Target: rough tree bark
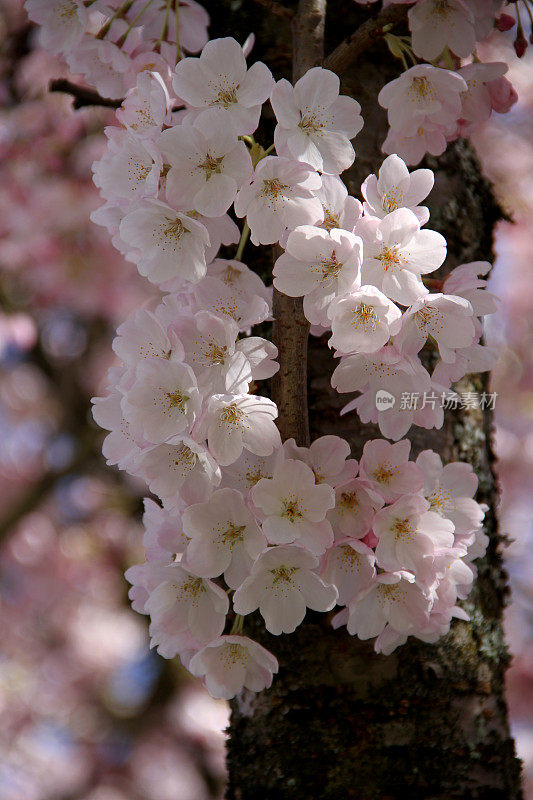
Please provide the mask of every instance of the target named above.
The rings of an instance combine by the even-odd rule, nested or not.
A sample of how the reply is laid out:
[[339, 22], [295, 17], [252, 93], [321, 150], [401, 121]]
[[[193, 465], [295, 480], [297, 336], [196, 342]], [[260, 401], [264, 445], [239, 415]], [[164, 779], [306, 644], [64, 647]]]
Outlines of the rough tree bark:
[[[454, 622], [450, 633], [435, 646], [412, 641], [387, 658], [373, 653], [371, 645], [331, 629], [327, 615], [309, 614], [293, 635], [275, 637], [263, 632], [260, 619], [246, 619], [246, 632], [256, 637], [279, 658], [280, 670], [271, 690], [255, 696], [246, 692], [233, 702], [228, 749], [228, 800], [293, 800], [349, 798], [359, 800], [520, 800], [520, 766], [509, 731], [503, 688], [508, 656], [502, 632], [502, 612], [507, 592], [500, 552], [501, 540], [494, 514], [497, 496], [493, 468], [490, 413], [475, 411], [448, 413], [441, 431], [412, 430], [413, 452], [432, 447], [446, 460], [465, 460], [473, 465], [481, 483], [478, 499], [491, 507], [484, 527], [491, 540], [487, 555], [479, 564], [479, 577], [466, 606], [472, 622]], [[492, 232], [501, 211], [467, 143], [458, 142], [440, 159], [426, 162], [436, 173], [436, 186], [430, 197], [431, 227], [445, 234], [450, 254], [440, 276], [458, 263], [491, 258]], [[356, 139], [357, 161], [345, 178], [352, 193], [358, 195], [362, 179], [381, 164], [380, 146], [386, 134], [386, 117], [375, 101], [379, 88], [400, 71], [379, 39], [379, 26], [370, 21], [373, 43], [343, 74], [343, 91], [361, 102], [366, 126]], [[277, 78], [291, 76], [291, 19], [278, 4], [260, 0], [206, 2], [213, 19], [212, 36], [233, 35], [242, 40], [253, 29], [257, 38], [255, 57], [267, 61]], [[308, 353], [308, 396], [311, 439], [328, 433], [343, 436], [351, 443], [354, 456], [359, 458], [364, 441], [380, 434], [370, 426], [360, 426], [355, 413], [341, 419], [338, 412], [346, 400], [331, 389], [330, 378], [334, 363], [325, 342], [311, 337]], [[328, 0], [325, 53], [330, 52], [373, 14], [355, 7], [352, 0]], [[297, 316], [279, 296], [274, 305], [283, 333], [277, 333], [282, 349]], [[320, 2], [288, 3], [298, 48], [302, 43], [297, 34], [302, 6], [318, 8]], [[483, 391], [485, 378], [475, 377], [464, 382], [462, 390]], [[286, 360], [281, 368], [288, 374], [302, 367], [302, 361], [295, 367]], [[273, 123], [267, 119], [262, 132], [267, 143]], [[254, 267], [254, 249], [247, 249], [248, 263]], [[295, 76], [304, 68], [297, 53]], [[283, 435], [299, 435], [294, 428], [286, 427]]]

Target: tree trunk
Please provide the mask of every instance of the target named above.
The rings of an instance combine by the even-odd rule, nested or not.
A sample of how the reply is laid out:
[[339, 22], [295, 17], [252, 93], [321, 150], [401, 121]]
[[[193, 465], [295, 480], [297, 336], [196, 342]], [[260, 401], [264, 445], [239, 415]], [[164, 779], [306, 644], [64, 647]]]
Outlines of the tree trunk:
[[[294, 634], [275, 637], [265, 632], [260, 617], [246, 618], [245, 630], [272, 651], [280, 661], [280, 671], [271, 689], [258, 695], [245, 692], [233, 702], [228, 754], [229, 782], [227, 800], [295, 800], [348, 798], [358, 800], [520, 800], [520, 767], [509, 732], [504, 692], [504, 673], [509, 660], [502, 632], [502, 612], [508, 589], [499, 551], [501, 540], [494, 514], [496, 494], [490, 438], [492, 422], [489, 411], [447, 411], [441, 431], [411, 430], [414, 453], [432, 447], [445, 461], [462, 460], [472, 464], [481, 482], [477, 499], [490, 507], [484, 529], [491, 539], [486, 557], [478, 563], [479, 576], [465, 607], [472, 621], [454, 621], [450, 633], [433, 646], [412, 640], [389, 656], [375, 655], [371, 645], [348, 635], [345, 628], [333, 632], [329, 616], [310, 613]], [[493, 227], [501, 212], [469, 146], [462, 141], [450, 146], [443, 157], [426, 161], [436, 174], [436, 185], [430, 197], [431, 227], [446, 236], [449, 256], [440, 274], [463, 262], [491, 259]], [[399, 72], [398, 62], [392, 61], [384, 45], [377, 40], [343, 76], [343, 91], [360, 101], [366, 126], [356, 139], [356, 164], [343, 178], [357, 197], [363, 177], [377, 169], [384, 157], [379, 148], [386, 135], [386, 115], [376, 102], [379, 88]], [[213, 17], [211, 36], [233, 35], [242, 40], [253, 29], [257, 35], [254, 56], [267, 62], [277, 78], [291, 76], [291, 23], [270, 0], [206, 3]], [[339, 434], [351, 443], [353, 456], [359, 459], [364, 442], [381, 434], [371, 426], [361, 426], [355, 413], [339, 418], [339, 411], [347, 399], [331, 389], [330, 376], [335, 364], [325, 341], [310, 338], [308, 354], [308, 398], [311, 439], [326, 434]], [[373, 12], [354, 7], [353, 0], [329, 0], [326, 25], [326, 55]], [[460, 391], [483, 391], [485, 378], [476, 377], [463, 381]], [[273, 122], [267, 119], [259, 136], [268, 144]], [[254, 268], [254, 249], [247, 249], [245, 260]]]

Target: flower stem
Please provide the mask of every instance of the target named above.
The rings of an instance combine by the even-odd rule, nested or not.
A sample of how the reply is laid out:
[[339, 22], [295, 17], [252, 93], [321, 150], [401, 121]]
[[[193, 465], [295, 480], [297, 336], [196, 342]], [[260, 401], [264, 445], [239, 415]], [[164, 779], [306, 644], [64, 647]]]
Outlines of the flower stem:
[[240, 239], [235, 256], [235, 260], [240, 261], [242, 257], [244, 249], [250, 233], [250, 229], [248, 224], [245, 220]]

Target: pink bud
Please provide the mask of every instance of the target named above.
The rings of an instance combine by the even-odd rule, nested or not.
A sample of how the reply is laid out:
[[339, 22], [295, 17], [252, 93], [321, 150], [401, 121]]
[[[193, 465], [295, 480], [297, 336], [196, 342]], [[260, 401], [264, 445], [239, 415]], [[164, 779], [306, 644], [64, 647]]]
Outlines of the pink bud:
[[499, 31], [504, 32], [509, 30], [516, 24], [516, 20], [510, 15], [503, 13], [496, 19], [496, 25]]
[[516, 54], [520, 59], [523, 56], [527, 48], [527, 41], [522, 31], [520, 31], [513, 43]]
[[507, 113], [517, 100], [518, 96], [512, 84], [503, 75], [501, 77], [487, 83], [486, 85], [490, 95], [492, 107], [497, 113]]

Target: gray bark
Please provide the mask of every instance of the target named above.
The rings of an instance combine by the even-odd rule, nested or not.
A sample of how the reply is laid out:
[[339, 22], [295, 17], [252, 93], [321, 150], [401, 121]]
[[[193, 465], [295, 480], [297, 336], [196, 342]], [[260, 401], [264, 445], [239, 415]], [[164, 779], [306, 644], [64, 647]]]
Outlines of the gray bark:
[[[245, 632], [257, 638], [280, 659], [280, 671], [271, 689], [258, 695], [245, 692], [233, 702], [228, 745], [228, 800], [293, 800], [349, 798], [357, 800], [520, 800], [520, 767], [509, 731], [504, 692], [504, 675], [509, 659], [502, 631], [502, 613], [508, 590], [501, 558], [502, 541], [494, 514], [497, 498], [491, 444], [492, 420], [489, 411], [447, 412], [442, 431], [411, 430], [414, 453], [429, 447], [440, 453], [444, 461], [463, 460], [472, 464], [480, 480], [478, 499], [490, 507], [484, 528], [491, 540], [486, 557], [478, 563], [479, 577], [465, 606], [472, 621], [455, 621], [449, 634], [434, 646], [412, 640], [389, 657], [373, 654], [372, 645], [349, 636], [344, 629], [332, 631], [329, 616], [310, 613], [294, 634], [275, 637], [266, 633], [258, 616], [245, 619]], [[439, 277], [460, 263], [491, 258], [493, 228], [501, 212], [468, 144], [457, 142], [439, 159], [426, 160], [436, 174], [436, 185], [430, 197], [431, 224], [448, 239], [449, 255]], [[378, 41], [343, 75], [343, 91], [360, 101], [366, 125], [355, 141], [357, 159], [353, 169], [344, 177], [352, 194], [358, 196], [361, 179], [378, 168], [383, 158], [379, 148], [386, 134], [386, 117], [375, 101], [380, 87], [400, 70]], [[364, 441], [380, 434], [371, 426], [360, 426], [355, 412], [341, 419], [338, 412], [347, 399], [330, 388], [330, 376], [335, 364], [325, 342], [311, 337], [308, 352], [308, 398], [311, 439], [328, 433], [343, 436], [351, 443], [353, 455], [359, 459]], [[241, 39], [254, 29], [258, 44], [253, 56], [266, 60], [277, 78], [291, 75], [289, 22], [250, 1], [206, 3], [213, 16], [212, 35], [234, 35]], [[353, 0], [329, 0], [325, 52], [329, 52], [372, 12], [355, 9]], [[461, 390], [483, 391], [487, 378], [478, 376], [465, 380]], [[253, 267], [265, 270], [265, 256], [248, 249], [245, 260]], [[272, 124], [267, 118], [262, 135], [271, 135]]]

